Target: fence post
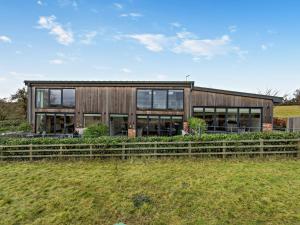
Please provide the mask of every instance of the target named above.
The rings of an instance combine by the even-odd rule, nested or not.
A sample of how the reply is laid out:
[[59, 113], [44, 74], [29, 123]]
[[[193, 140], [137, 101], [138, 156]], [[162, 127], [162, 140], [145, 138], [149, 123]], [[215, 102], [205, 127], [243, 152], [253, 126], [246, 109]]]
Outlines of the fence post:
[[154, 151], [155, 159], [157, 159], [157, 142], [155, 142], [154, 145]]
[[222, 151], [223, 155], [222, 153], [222, 158], [225, 159], [226, 157], [226, 149], [225, 145], [226, 147], [226, 142], [223, 141], [222, 145], [223, 147], [222, 146]]
[[32, 161], [32, 144], [30, 144], [29, 147], [29, 151], [30, 161]]
[[61, 143], [60, 145], [60, 152], [59, 153], [61, 157], [62, 155], [62, 151], [63, 147]]
[[260, 157], [263, 157], [264, 147], [264, 143], [263, 139], [260, 139]]
[[192, 150], [191, 145], [191, 141], [189, 141], [188, 144], [188, 152], [190, 158], [191, 156]]
[[122, 160], [126, 159], [125, 158], [125, 145], [126, 144], [122, 143]]
[[3, 146], [0, 146], [0, 159], [2, 162], [3, 158]]
[[92, 148], [93, 150], [92, 145], [93, 144], [90, 144], [90, 158], [91, 160], [93, 155]]

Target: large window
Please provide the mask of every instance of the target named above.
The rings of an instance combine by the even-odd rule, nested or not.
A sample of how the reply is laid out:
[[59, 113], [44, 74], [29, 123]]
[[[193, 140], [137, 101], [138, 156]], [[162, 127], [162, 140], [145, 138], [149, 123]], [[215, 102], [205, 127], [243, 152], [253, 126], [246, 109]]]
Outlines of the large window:
[[92, 125], [96, 125], [100, 124], [102, 120], [101, 119], [101, 114], [84, 114], [84, 126], [85, 128], [90, 126]]
[[167, 107], [167, 90], [153, 90], [153, 109], [166, 109]]
[[148, 89], [140, 89], [138, 90], [137, 91], [137, 109], [144, 110], [167, 110], [165, 109], [172, 110], [178, 110], [182, 111], [184, 107], [183, 108], [184, 91], [182, 90], [170, 90], [162, 89], [158, 90], [156, 89], [152, 90]]
[[65, 107], [66, 108], [74, 108], [75, 106], [75, 89], [36, 89], [36, 108], [61, 108]]
[[183, 108], [183, 90], [169, 90], [168, 93], [168, 109], [177, 109], [182, 110]]
[[36, 92], [36, 107], [39, 108], [47, 108], [48, 106], [48, 101], [49, 103], [48, 99], [49, 97], [48, 89], [37, 89]]
[[63, 89], [63, 106], [66, 107], [75, 107], [75, 89]]
[[62, 93], [61, 89], [50, 89], [50, 106], [55, 107], [61, 106], [62, 104]]
[[43, 134], [73, 134], [75, 130], [75, 118], [74, 114], [66, 113], [36, 113], [36, 133]]
[[137, 136], [156, 136], [158, 135], [165, 136], [180, 135], [182, 131], [183, 125], [183, 120], [182, 116], [170, 116], [142, 115], [138, 115], [137, 118]]
[[113, 136], [127, 136], [128, 130], [128, 115], [126, 114], [111, 114], [110, 117], [110, 135]]
[[152, 90], [137, 90], [137, 108], [142, 109], [150, 109], [152, 106]]
[[240, 132], [257, 131], [261, 131], [262, 127], [262, 108], [245, 108], [231, 107], [227, 108], [223, 107], [194, 107], [193, 112], [193, 116], [195, 117], [204, 119], [206, 122], [208, 131], [219, 132]]

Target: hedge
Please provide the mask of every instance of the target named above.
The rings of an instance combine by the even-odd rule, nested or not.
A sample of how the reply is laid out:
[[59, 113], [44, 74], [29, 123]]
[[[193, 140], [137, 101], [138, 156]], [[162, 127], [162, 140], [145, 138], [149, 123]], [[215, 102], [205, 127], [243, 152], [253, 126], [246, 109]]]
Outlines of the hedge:
[[188, 141], [207, 141], [230, 140], [247, 140], [270, 139], [291, 139], [300, 138], [300, 132], [291, 133], [283, 132], [267, 132], [263, 133], [260, 132], [256, 133], [229, 134], [203, 134], [201, 137], [197, 136], [184, 136], [162, 137], [157, 136], [155, 137], [140, 137], [132, 139], [125, 137], [112, 137], [108, 136], [96, 138], [40, 138], [10, 138], [0, 137], [0, 145], [15, 145], [38, 144], [100, 144], [100, 143], [113, 145], [124, 142], [165, 142]]

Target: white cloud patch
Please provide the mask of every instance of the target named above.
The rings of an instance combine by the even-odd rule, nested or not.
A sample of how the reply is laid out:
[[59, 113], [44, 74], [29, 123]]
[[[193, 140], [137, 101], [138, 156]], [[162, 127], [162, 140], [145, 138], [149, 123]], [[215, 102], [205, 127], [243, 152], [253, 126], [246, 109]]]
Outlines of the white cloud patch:
[[43, 2], [40, 0], [38, 0], [37, 3], [39, 5], [43, 5]]
[[76, 0], [58, 0], [58, 3], [60, 7], [66, 7], [70, 6], [73, 7], [74, 10], [78, 10], [78, 4]]
[[181, 53], [190, 54], [194, 56], [198, 56], [204, 57], [208, 59], [213, 58], [214, 56], [227, 54], [228, 50], [228, 46], [230, 42], [230, 40], [229, 36], [225, 35], [220, 38], [214, 39], [188, 39], [184, 40], [177, 46], [172, 50], [176, 53]]
[[264, 51], [268, 50], [268, 49], [273, 47], [273, 43], [264, 43], [266, 44], [261, 44], [261, 46], [260, 46], [262, 51]]
[[237, 31], [237, 26], [236, 25], [232, 25], [228, 27], [228, 30], [231, 32], [229, 33], [233, 33]]
[[172, 22], [174, 23], [170, 23], [171, 26], [177, 28], [179, 28], [183, 26], [181, 24], [177, 22]]
[[53, 59], [49, 61], [49, 63], [55, 65], [59, 65], [64, 64], [64, 61], [60, 59]]
[[119, 9], [123, 9], [123, 5], [119, 3], [115, 3], [113, 4], [115, 8]]
[[165, 35], [161, 34], [134, 34], [132, 35], [125, 35], [129, 38], [134, 39], [141, 43], [143, 45], [149, 50], [155, 52], [159, 52], [163, 50], [165, 45], [168, 43], [168, 39]]
[[120, 71], [124, 73], [131, 73], [132, 71], [130, 69], [126, 68], [122, 68]]
[[12, 42], [10, 38], [7, 36], [3, 36], [5, 35], [1, 36], [0, 37], [0, 42], [9, 43], [11, 43]]
[[157, 74], [156, 76], [157, 80], [164, 81], [162, 80], [167, 80], [167, 77], [169, 77], [165, 74]]
[[95, 31], [90, 31], [92, 32], [87, 32], [87, 33], [83, 35], [82, 40], [80, 42], [83, 44], [88, 45], [92, 44], [93, 40], [97, 35], [97, 32]]
[[178, 32], [175, 36], [166, 36], [163, 34], [148, 34], [150, 33], [143, 34], [139, 34], [123, 35], [122, 37], [133, 39], [137, 41], [141, 44], [145, 46], [149, 50], [155, 52], [160, 52], [166, 50], [170, 51], [177, 54], [187, 54], [193, 56], [193, 61], [199, 61], [200, 58], [211, 59], [217, 56], [225, 55], [230, 54], [234, 54], [239, 57], [244, 59], [247, 52], [240, 49], [240, 47], [232, 45], [230, 37], [227, 35], [223, 35], [222, 37], [213, 39], [200, 39], [194, 34], [190, 32], [183, 30], [182, 32]]
[[144, 16], [143, 15], [139, 13], [131, 12], [133, 13], [125, 13], [120, 15], [120, 17], [129, 17], [133, 19], [140, 17]]
[[67, 30], [62, 27], [62, 25], [57, 22], [56, 21], [56, 17], [53, 15], [48, 17], [42, 16], [40, 17], [38, 21], [39, 27], [41, 29], [47, 29], [51, 35], [55, 36], [56, 40], [61, 44], [64, 45], [68, 45], [74, 42], [72, 30]]

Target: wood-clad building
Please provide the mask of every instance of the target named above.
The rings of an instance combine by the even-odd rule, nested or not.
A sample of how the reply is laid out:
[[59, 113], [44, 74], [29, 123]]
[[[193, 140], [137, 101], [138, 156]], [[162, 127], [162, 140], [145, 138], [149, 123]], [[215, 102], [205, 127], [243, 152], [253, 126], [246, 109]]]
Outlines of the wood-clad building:
[[28, 119], [36, 133], [58, 134], [63, 133], [73, 133], [76, 129], [80, 129], [96, 123], [104, 123], [109, 126], [111, 135], [127, 135], [129, 130], [139, 136], [152, 135], [173, 135], [180, 134], [184, 123], [191, 116], [203, 118], [207, 123], [209, 132], [227, 132], [258, 131], [262, 130], [263, 124], [272, 124], [272, 117], [273, 105], [282, 101], [280, 97], [275, 97], [222, 90], [198, 87], [194, 86], [194, 82], [168, 81], [159, 82], [153, 81], [24, 81], [28, 88]]

